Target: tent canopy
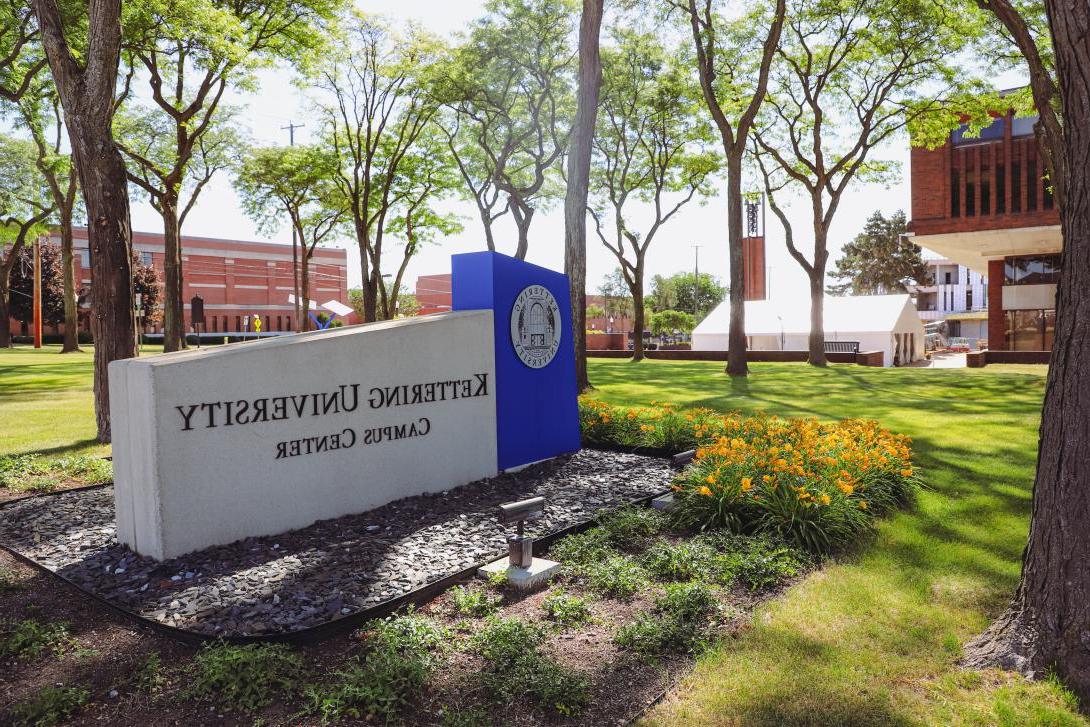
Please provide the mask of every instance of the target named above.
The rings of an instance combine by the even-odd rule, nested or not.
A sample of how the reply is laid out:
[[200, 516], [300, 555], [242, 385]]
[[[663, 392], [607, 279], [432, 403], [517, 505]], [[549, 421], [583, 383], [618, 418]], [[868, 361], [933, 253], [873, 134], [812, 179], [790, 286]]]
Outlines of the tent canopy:
[[[824, 326], [827, 335], [869, 333], [886, 333], [898, 330], [908, 306], [912, 317], [918, 323], [918, 317], [907, 293], [891, 295], [826, 297], [824, 303]], [[783, 334], [807, 334], [810, 329], [810, 305], [793, 302], [788, 304], [773, 300], [745, 302], [745, 327], [747, 336], [779, 336]], [[729, 329], [730, 308], [729, 301], [723, 301], [693, 331], [694, 335], [724, 333]]]

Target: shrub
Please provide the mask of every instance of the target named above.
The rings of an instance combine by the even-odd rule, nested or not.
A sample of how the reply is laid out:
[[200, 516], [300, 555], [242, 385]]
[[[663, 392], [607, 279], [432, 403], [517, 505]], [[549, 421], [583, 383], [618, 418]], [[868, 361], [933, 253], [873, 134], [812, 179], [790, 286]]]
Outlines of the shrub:
[[164, 684], [166, 680], [162, 672], [161, 660], [157, 652], [152, 652], [146, 658], [132, 673], [128, 678], [128, 683], [133, 688], [140, 691], [148, 692]]
[[541, 651], [540, 647], [546, 635], [541, 627], [514, 619], [493, 621], [474, 638], [474, 647], [486, 661], [486, 666], [481, 675], [482, 684], [493, 699], [506, 704], [527, 695], [539, 707], [564, 716], [575, 715], [589, 700], [589, 681], [585, 675], [563, 666]]
[[653, 402], [650, 407], [617, 407], [591, 398], [581, 397], [579, 401], [580, 420], [583, 442], [590, 445], [648, 448], [677, 452], [692, 449], [734, 430], [734, 424], [739, 418], [737, 414], [723, 415], [705, 408], [681, 410], [674, 404]]
[[663, 516], [652, 508], [625, 507], [601, 516], [599, 527], [605, 534], [606, 541], [612, 546], [621, 550], [634, 551], [642, 549], [649, 538], [661, 532], [665, 524]]
[[64, 622], [45, 623], [32, 619], [25, 619], [20, 621], [0, 621], [0, 658], [12, 656], [17, 658], [36, 657], [51, 649], [60, 649], [69, 639], [68, 625]]
[[588, 588], [600, 596], [618, 599], [629, 599], [648, 586], [647, 573], [632, 559], [621, 556], [612, 556], [601, 562], [594, 562], [581, 567], [579, 574], [585, 581]]
[[730, 581], [729, 565], [713, 546], [700, 540], [687, 540], [675, 544], [664, 541], [659, 541], [651, 545], [644, 554], [641, 560], [643, 566], [652, 577], [661, 581], [683, 581], [700, 580], [712, 582]]
[[670, 584], [664, 595], [656, 600], [654, 612], [641, 614], [634, 622], [621, 627], [614, 638], [614, 642], [623, 649], [633, 652], [647, 659], [671, 653], [696, 653], [704, 648], [704, 629], [708, 615], [715, 610], [716, 604], [714, 594], [706, 585], [700, 583]]
[[695, 461], [674, 481], [677, 524], [701, 529], [722, 528], [737, 533], [769, 533], [818, 555], [844, 549], [870, 534], [875, 515], [911, 500], [921, 483], [913, 466], [907, 439], [880, 428], [876, 422], [859, 420], [825, 423], [814, 420], [784, 420], [773, 417], [751, 417], [723, 427], [731, 431], [698, 448]]
[[12, 724], [16, 727], [48, 727], [59, 724], [78, 710], [89, 700], [90, 694], [87, 689], [80, 687], [65, 687], [50, 686], [42, 688], [32, 699], [15, 706], [11, 711]]
[[723, 568], [724, 578], [720, 581], [737, 580], [753, 591], [775, 586], [796, 575], [809, 564], [810, 559], [806, 552], [766, 536], [739, 536], [720, 531], [704, 535], [700, 540], [719, 552], [717, 563]]
[[562, 626], [569, 626], [584, 623], [590, 619], [590, 609], [585, 599], [568, 595], [558, 587], [554, 592], [545, 598], [542, 603], [542, 607], [549, 619]]
[[602, 528], [595, 527], [580, 533], [569, 535], [550, 546], [548, 556], [557, 561], [572, 566], [577, 567], [604, 560], [616, 554], [610, 545], [608, 533]]
[[221, 643], [204, 646], [195, 656], [191, 676], [191, 684], [188, 694], [199, 699], [210, 698], [222, 709], [231, 710], [253, 711], [269, 705], [277, 693], [294, 691], [302, 669], [301, 659], [283, 644], [267, 644], [235, 645]]
[[503, 599], [498, 596], [491, 595], [477, 588], [468, 588], [461, 586], [456, 586], [451, 591], [454, 612], [462, 616], [475, 617], [480, 617], [489, 615], [495, 612]]
[[447, 633], [425, 618], [410, 613], [405, 616], [370, 622], [365, 633], [365, 653], [355, 660], [346, 668], [335, 672], [333, 681], [322, 685], [310, 685], [304, 690], [305, 712], [319, 716], [324, 723], [348, 718], [390, 724], [399, 724], [402, 711], [410, 704], [433, 670], [441, 647], [447, 638]]

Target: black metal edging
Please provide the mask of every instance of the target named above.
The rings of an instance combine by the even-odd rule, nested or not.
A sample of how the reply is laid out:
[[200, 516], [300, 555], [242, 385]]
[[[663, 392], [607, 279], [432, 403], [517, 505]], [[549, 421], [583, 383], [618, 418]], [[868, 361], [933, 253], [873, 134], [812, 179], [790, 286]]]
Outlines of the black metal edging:
[[[200, 645], [213, 642], [224, 642], [243, 645], [257, 643], [282, 643], [298, 646], [312, 645], [337, 635], [354, 630], [370, 620], [387, 616], [406, 606], [427, 603], [454, 585], [475, 575], [479, 568], [493, 561], [494, 557], [393, 598], [357, 612], [339, 617], [321, 624], [289, 632], [232, 636], [228, 635], [210, 635], [167, 625], [123, 608], [80, 586], [69, 579], [0, 542], [0, 547], [21, 562], [38, 571], [50, 575], [119, 615], [159, 634], [190, 645]], [[575, 523], [535, 539], [534, 544], [534, 556], [546, 551], [551, 544], [562, 538], [588, 529], [596, 525], [599, 519], [597, 515], [587, 520]], [[648, 506], [653, 499], [670, 491], [666, 490], [621, 504], [618, 508], [629, 506]], [[105, 484], [31, 496], [10, 502], [19, 502], [36, 497], [48, 497], [79, 490], [102, 488]]]

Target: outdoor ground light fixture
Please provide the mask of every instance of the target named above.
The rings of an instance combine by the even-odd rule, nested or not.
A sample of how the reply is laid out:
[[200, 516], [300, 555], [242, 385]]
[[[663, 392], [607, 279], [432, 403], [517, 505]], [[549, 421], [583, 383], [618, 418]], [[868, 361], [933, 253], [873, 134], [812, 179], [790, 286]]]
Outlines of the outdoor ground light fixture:
[[499, 520], [502, 525], [517, 523], [517, 534], [508, 537], [509, 553], [509, 564], [514, 567], [527, 568], [531, 566], [533, 558], [533, 538], [524, 535], [524, 527], [526, 522], [536, 521], [544, 518], [545, 498], [541, 496], [499, 505]]

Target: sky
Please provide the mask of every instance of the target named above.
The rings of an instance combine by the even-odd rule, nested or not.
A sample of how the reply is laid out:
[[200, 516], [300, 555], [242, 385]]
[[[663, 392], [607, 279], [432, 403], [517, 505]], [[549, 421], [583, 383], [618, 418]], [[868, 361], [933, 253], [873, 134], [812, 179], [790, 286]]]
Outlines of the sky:
[[[698, 254], [700, 271], [715, 274], [724, 284], [729, 276], [727, 245], [725, 196], [716, 196], [703, 205], [690, 204], [663, 228], [647, 254], [648, 277], [693, 270]], [[307, 142], [316, 131], [313, 112], [292, 84], [287, 73], [265, 73], [259, 93], [231, 100], [246, 107], [242, 117], [255, 145], [288, 144], [288, 124], [303, 124], [295, 132], [297, 142]], [[846, 192], [830, 234], [830, 269], [843, 244], [860, 232], [867, 217], [878, 209], [887, 214], [903, 208], [909, 216], [908, 141], [902, 134], [880, 151], [879, 157], [902, 163], [902, 178], [890, 187], [858, 186]], [[227, 174], [222, 172], [202, 193], [183, 230], [186, 235], [290, 242], [290, 230], [286, 225], [276, 236], [261, 235], [241, 210]], [[378, 13], [396, 21], [415, 20], [434, 33], [448, 36], [463, 30], [470, 21], [483, 13], [484, 0], [361, 0], [357, 4], [367, 12]], [[449, 201], [447, 207], [461, 215], [464, 230], [421, 250], [410, 263], [405, 280], [411, 289], [418, 275], [449, 272], [451, 254], [484, 249], [483, 233], [472, 201]], [[785, 249], [781, 227], [769, 211], [766, 250], [770, 296], [786, 303], [808, 301], [806, 277]], [[563, 207], [561, 202], [546, 210], [538, 211], [531, 226], [528, 261], [562, 271], [564, 242]], [[614, 257], [588, 229], [587, 288], [592, 295], [606, 275], [618, 266]], [[812, 251], [808, 203], [799, 198], [785, 200], [801, 248]], [[133, 204], [133, 226], [136, 230], [158, 232], [162, 229], [161, 219], [145, 201]], [[349, 250], [349, 288], [360, 284], [359, 252], [353, 239], [345, 238], [331, 244]], [[509, 215], [496, 234], [499, 251], [513, 254], [515, 237]], [[393, 259], [385, 267], [394, 268]]]

